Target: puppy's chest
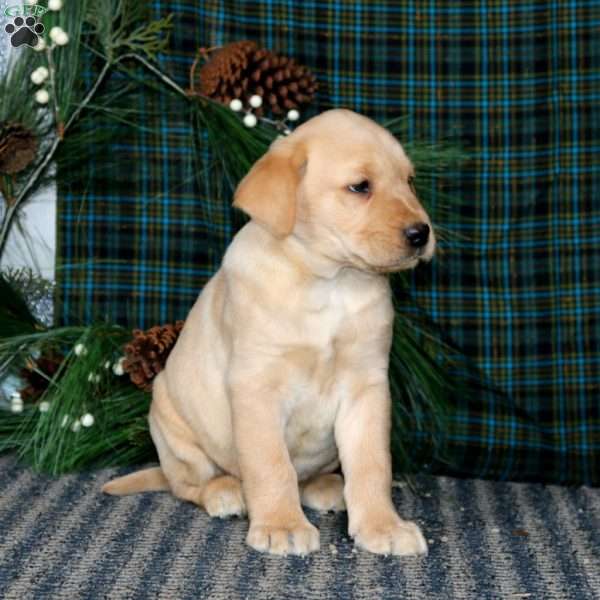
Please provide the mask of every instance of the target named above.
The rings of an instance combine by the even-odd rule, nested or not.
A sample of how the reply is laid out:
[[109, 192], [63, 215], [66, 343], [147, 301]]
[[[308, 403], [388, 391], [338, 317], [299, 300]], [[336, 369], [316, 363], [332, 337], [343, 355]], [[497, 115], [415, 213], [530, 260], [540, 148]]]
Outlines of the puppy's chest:
[[320, 305], [314, 304], [304, 317], [299, 342], [291, 346], [285, 356], [288, 376], [285, 387], [284, 415], [286, 420], [285, 438], [293, 461], [300, 475], [307, 474], [332, 462], [337, 456], [334, 434], [334, 426], [340, 402], [343, 398], [356, 336], [356, 328], [347, 305], [337, 302]]
[[337, 456], [334, 433], [334, 425], [341, 398], [341, 386], [335, 379], [334, 367], [323, 364], [317, 366], [311, 378], [306, 370], [292, 379], [286, 392], [285, 411], [286, 426], [285, 437], [291, 458], [299, 474], [309, 476], [325, 465], [331, 463]]
[[303, 308], [288, 331], [288, 344], [282, 365], [284, 396], [285, 437], [292, 460], [300, 476], [310, 476], [335, 461], [337, 457], [334, 428], [340, 404], [349, 396], [362, 371], [377, 352], [371, 345], [380, 343], [369, 332], [386, 311], [385, 296], [380, 289], [360, 285], [360, 281], [341, 281], [335, 286], [316, 287], [308, 294], [298, 299]]
[[335, 286], [325, 283], [313, 287], [297, 297], [294, 307], [294, 319], [297, 341], [302, 345], [311, 345], [324, 361], [330, 360], [333, 346], [340, 337], [347, 337], [348, 333], [355, 330], [357, 322], [357, 317], [362, 311], [366, 303], [366, 294], [346, 283]]

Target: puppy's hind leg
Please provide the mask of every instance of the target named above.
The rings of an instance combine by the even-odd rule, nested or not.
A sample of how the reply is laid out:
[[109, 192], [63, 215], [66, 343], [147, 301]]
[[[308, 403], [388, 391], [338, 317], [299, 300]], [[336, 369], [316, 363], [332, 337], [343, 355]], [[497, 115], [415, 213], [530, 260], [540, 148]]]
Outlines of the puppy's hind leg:
[[159, 456], [162, 471], [167, 480], [172, 493], [179, 498], [196, 504], [206, 510], [209, 515], [223, 517], [233, 515], [243, 515], [246, 511], [239, 479], [225, 474], [206, 454], [196, 442], [192, 432], [187, 425], [172, 408], [165, 383], [160, 373], [153, 385], [153, 401], [149, 417], [150, 431]]

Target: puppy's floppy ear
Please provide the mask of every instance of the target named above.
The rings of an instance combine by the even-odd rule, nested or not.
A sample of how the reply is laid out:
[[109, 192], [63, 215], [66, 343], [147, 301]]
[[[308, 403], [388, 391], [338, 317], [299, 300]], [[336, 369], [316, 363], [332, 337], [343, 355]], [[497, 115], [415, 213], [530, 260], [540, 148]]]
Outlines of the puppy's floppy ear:
[[306, 152], [303, 145], [286, 138], [275, 141], [269, 150], [252, 168], [239, 184], [234, 197], [234, 206], [246, 212], [251, 218], [267, 228], [277, 237], [285, 237], [291, 233], [295, 224], [297, 195], [303, 165], [306, 161]]

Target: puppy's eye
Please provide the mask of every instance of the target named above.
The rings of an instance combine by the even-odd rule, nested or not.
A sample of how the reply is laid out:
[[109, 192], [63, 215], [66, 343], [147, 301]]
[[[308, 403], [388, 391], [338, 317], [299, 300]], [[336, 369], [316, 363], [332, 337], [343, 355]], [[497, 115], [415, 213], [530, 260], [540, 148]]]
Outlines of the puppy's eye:
[[414, 183], [415, 177], [413, 176], [409, 176], [408, 179], [408, 184], [412, 192], [415, 193], [415, 187]]
[[370, 183], [368, 180], [364, 180], [359, 183], [348, 186], [348, 190], [354, 193], [361, 194], [368, 194], [370, 191]]

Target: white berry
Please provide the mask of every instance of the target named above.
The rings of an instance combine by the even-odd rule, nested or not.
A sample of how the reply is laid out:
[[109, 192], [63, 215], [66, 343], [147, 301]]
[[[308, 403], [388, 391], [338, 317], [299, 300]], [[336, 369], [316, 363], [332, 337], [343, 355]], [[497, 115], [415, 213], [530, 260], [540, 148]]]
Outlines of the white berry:
[[50, 403], [47, 401], [42, 401], [39, 405], [39, 411], [43, 413], [47, 413], [49, 411], [50, 407]]
[[44, 89], [41, 89], [36, 92], [34, 97], [37, 103], [44, 105], [48, 103], [50, 98], [48, 91]]
[[229, 104], [230, 109], [235, 112], [238, 112], [242, 110], [243, 106], [242, 101], [238, 99], [233, 99]]
[[62, 0], [49, 0], [48, 3], [48, 9], [51, 11], [58, 11], [62, 8], [63, 4]]
[[55, 43], [59, 46], [65, 46], [69, 41], [69, 37], [67, 33], [66, 32], [62, 32], [56, 36]]
[[287, 119], [291, 121], [297, 121], [300, 117], [300, 116], [299, 112], [295, 109], [291, 109], [287, 114]]
[[113, 366], [113, 373], [118, 376], [121, 376], [125, 373], [123, 364], [125, 359], [125, 357], [121, 357]]
[[262, 97], [258, 95], [254, 95], [250, 97], [249, 101], [250, 105], [254, 108], [258, 108], [262, 106], [263, 102]]
[[243, 121], [244, 125], [247, 127], [251, 128], [256, 126], [257, 122], [257, 118], [254, 114], [250, 113], [249, 113], [244, 116]]
[[19, 391], [15, 391], [11, 394], [10, 398], [12, 402], [17, 402], [22, 401], [22, 397], [20, 392]]
[[47, 46], [44, 38], [40, 37], [38, 40], [37, 44], [34, 46], [34, 50], [37, 51], [41, 51], [45, 50]]
[[92, 414], [88, 413], [87, 413], [81, 417], [81, 424], [85, 427], [87, 428], [93, 426], [95, 420]]
[[11, 405], [11, 409], [13, 413], [22, 413], [24, 408], [24, 406], [22, 402], [17, 403], [14, 401]]
[[50, 39], [58, 45], [65, 45], [68, 41], [68, 36], [64, 30], [59, 26], [55, 26], [50, 29], [49, 35]]
[[74, 352], [76, 356], [84, 356], [88, 353], [87, 349], [83, 343], [77, 343], [74, 348]]
[[43, 66], [40, 66], [32, 72], [30, 78], [32, 82], [36, 85], [40, 85], [49, 77], [49, 72], [47, 68]]
[[77, 433], [81, 428], [81, 423], [79, 419], [76, 419], [71, 426], [71, 430], [75, 433]]
[[49, 32], [49, 36], [52, 41], [55, 41], [56, 37], [65, 31], [59, 26], [55, 26], [51, 28]]

